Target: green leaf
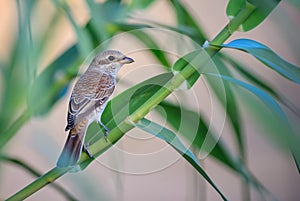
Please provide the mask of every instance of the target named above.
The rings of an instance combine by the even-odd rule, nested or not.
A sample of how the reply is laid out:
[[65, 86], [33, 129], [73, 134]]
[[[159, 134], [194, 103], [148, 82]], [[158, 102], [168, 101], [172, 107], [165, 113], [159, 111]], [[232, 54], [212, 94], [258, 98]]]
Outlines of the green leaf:
[[[245, 165], [242, 160], [235, 156], [231, 154], [226, 146], [221, 139], [215, 139], [216, 134], [214, 129], [210, 129], [209, 125], [202, 115], [189, 110], [182, 106], [175, 105], [169, 102], [163, 101], [160, 105], [164, 110], [163, 114], [161, 109], [156, 111], [167, 117], [163, 116], [172, 127], [188, 141], [188, 143], [191, 143], [191, 147], [195, 150], [194, 153], [198, 151], [207, 152], [207, 146], [203, 146], [204, 142], [207, 143], [207, 141], [210, 137], [210, 141], [217, 142], [213, 148], [209, 153], [213, 157], [236, 173], [237, 173], [243, 177], [247, 183], [253, 185], [259, 193], [268, 192], [262, 184], [254, 178]], [[194, 133], [196, 128], [196, 137]]]
[[10, 54], [9, 61], [5, 62], [7, 63], [6, 68], [2, 68], [3, 74], [3, 81], [1, 78], [1, 89], [0, 114], [0, 128], [2, 131], [8, 127], [16, 117], [16, 116], [24, 106], [29, 86], [34, 77], [36, 70], [37, 62], [37, 58], [34, 54], [35, 49], [33, 45], [31, 25], [31, 16], [36, 6], [37, 0], [29, 0], [26, 4], [22, 4], [20, 1], [16, 1], [17, 10], [16, 14], [18, 18], [16, 28], [17, 28]]
[[249, 71], [250, 68], [241, 64], [235, 60], [227, 56], [222, 56], [222, 58], [232, 66], [236, 72], [256, 86], [257, 86], [262, 89], [268, 93], [278, 101], [285, 106], [292, 112], [297, 116], [300, 118], [300, 109], [285, 96], [278, 91], [275, 91], [268, 83], [268, 82], [261, 77]]
[[102, 115], [102, 122], [110, 128], [113, 128], [125, 119], [129, 115], [138, 108], [148, 99], [156, 93], [158, 89], [162, 87], [173, 77], [173, 73], [164, 73], [144, 81], [126, 90], [112, 99], [107, 105]]
[[195, 33], [196, 37], [193, 37], [193, 41], [194, 40], [199, 44], [203, 44], [206, 40], [207, 37], [205, 35], [202, 29], [198, 24], [196, 19], [192, 16], [190, 11], [188, 11], [186, 7], [178, 0], [173, 0], [169, 1], [174, 8], [176, 12], [175, 14], [176, 14], [178, 26], [181, 29], [192, 29], [192, 32]]
[[28, 99], [28, 110], [35, 115], [43, 115], [50, 111], [55, 103], [65, 94], [70, 81], [76, 75], [77, 71], [71, 72], [70, 66], [74, 65], [78, 59], [79, 53], [76, 46], [72, 46], [60, 56], [41, 73], [34, 82]]
[[[247, 183], [251, 185], [256, 189], [258, 193], [263, 194], [261, 193], [267, 194], [273, 197], [273, 195], [258, 181], [252, 175], [247, 168], [242, 160], [231, 154], [226, 146], [221, 139], [217, 140], [214, 136], [217, 136], [214, 129], [210, 129], [209, 125], [202, 115], [189, 110], [182, 106], [175, 105], [168, 102], [164, 101], [159, 105], [163, 107], [164, 111], [160, 110], [156, 110], [161, 114], [165, 116], [162, 117], [166, 118], [168, 123], [180, 134], [190, 143], [191, 143], [191, 147], [194, 151], [194, 153], [202, 149], [203, 152], [207, 152], [206, 151], [207, 146], [203, 146], [204, 142], [207, 143], [208, 137], [209, 135], [211, 141], [217, 142], [215, 146], [209, 153], [209, 154], [224, 165], [228, 167], [237, 174], [242, 176]], [[194, 133], [196, 128], [197, 132], [195, 137]]]
[[85, 28], [78, 25], [76, 21], [72, 15], [71, 11], [67, 3], [65, 2], [61, 2], [58, 0], [54, 0], [54, 2], [58, 8], [62, 8], [65, 12], [67, 17], [71, 24], [75, 32], [77, 37], [78, 47], [80, 54], [82, 58], [86, 58], [90, 53], [93, 49], [92, 42], [90, 37], [89, 34]]
[[155, 0], [132, 0], [129, 5], [131, 7], [129, 8], [138, 9], [145, 9], [149, 7], [154, 1]]
[[223, 47], [230, 48], [232, 48], [244, 51], [252, 55], [260, 61], [283, 76], [292, 81], [298, 84], [300, 84], [300, 68], [286, 61], [279, 56], [266, 46], [253, 40], [245, 39], [238, 39], [228, 43], [230, 44], [223, 45]]
[[160, 125], [159, 125], [144, 118], [140, 120], [136, 126], [137, 127], [153, 135], [154, 135], [168, 143], [170, 145], [189, 162], [205, 179], [218, 193], [222, 198], [223, 200], [227, 200], [227, 199], [224, 195], [217, 187], [213, 181], [212, 181], [208, 175], [200, 165], [198, 162], [197, 158], [195, 156], [181, 141], [172, 131]]
[[[234, 95], [231, 87], [227, 82], [223, 82], [221, 83], [222, 85], [219, 84], [220, 80], [216, 80], [216, 78], [206, 77], [205, 81], [206, 80], [212, 88], [213, 93], [215, 94], [225, 110], [230, 123], [233, 128], [234, 133], [238, 143], [239, 149], [240, 155], [241, 153], [242, 158], [244, 158], [245, 151], [244, 147], [242, 129], [242, 122], [240, 116], [238, 105], [236, 101], [236, 97]], [[230, 72], [228, 71], [226, 66], [219, 57], [218, 55], [215, 55], [213, 59], [217, 67], [220, 74], [230, 76]]]
[[223, 163], [230, 168], [236, 171], [239, 171], [240, 167], [238, 167], [237, 159], [232, 156], [227, 150], [221, 142], [213, 137], [217, 135], [211, 131], [209, 128], [208, 124], [204, 118], [200, 115], [192, 111], [185, 109], [185, 107], [177, 105], [164, 101], [159, 104], [165, 112], [161, 113], [161, 110], [156, 110], [162, 115], [166, 114], [166, 119], [169, 124], [180, 134], [187, 140], [196, 151], [200, 151], [202, 149], [203, 152], [206, 152], [208, 150], [203, 150], [203, 144], [207, 136], [210, 136], [216, 142], [215, 147], [211, 150], [210, 154], [218, 160]]
[[260, 89], [241, 81], [228, 76], [218, 74], [208, 73], [204, 75], [218, 77], [231, 83], [235, 85], [232, 86], [237, 86], [241, 87], [245, 89], [253, 95], [249, 95], [249, 93], [244, 93], [240, 90], [235, 90], [236, 94], [237, 92], [242, 103], [246, 104], [246, 109], [248, 110], [248, 114], [252, 115], [255, 121], [271, 139], [281, 146], [291, 150], [294, 157], [297, 163], [300, 164], [300, 150], [299, 145], [300, 141], [299, 136], [295, 135], [287, 118], [284, 112], [276, 101], [269, 95]]
[[146, 32], [148, 31], [138, 30], [128, 32], [134, 36], [150, 49], [151, 52], [156, 58], [163, 66], [164, 67], [168, 69], [171, 66], [165, 54], [154, 39]]
[[199, 49], [198, 49], [187, 54], [177, 60], [173, 66], [173, 70], [178, 73], [188, 66], [198, 70], [195, 73], [187, 79], [187, 88], [190, 89], [195, 83], [198, 79], [201, 73], [203, 73], [206, 69], [210, 68], [215, 70], [214, 65], [211, 59], [208, 55], [205, 50]]
[[287, 2], [298, 9], [300, 9], [300, 1], [298, 0], [286, 0], [286, 2]]
[[[102, 14], [103, 16], [102, 8], [103, 10], [103, 4], [97, 3], [91, 0], [87, 0], [86, 2], [89, 8], [90, 13], [91, 15], [91, 19], [88, 24], [87, 27], [90, 33], [92, 32], [97, 40], [96, 41], [98, 42], [106, 40], [108, 37], [108, 35], [106, 31], [107, 21], [103, 18]], [[113, 4], [120, 4], [117, 2], [110, 2]], [[111, 13], [113, 16], [114, 11], [111, 10], [112, 13]]]
[[227, 6], [226, 13], [230, 20], [231, 19], [232, 19], [238, 15], [239, 11], [246, 7], [249, 3], [256, 7], [255, 11], [253, 12], [249, 18], [242, 23], [240, 31], [248, 31], [254, 28], [260, 24], [271, 12], [278, 4], [280, 0], [236, 0], [230, 0]]

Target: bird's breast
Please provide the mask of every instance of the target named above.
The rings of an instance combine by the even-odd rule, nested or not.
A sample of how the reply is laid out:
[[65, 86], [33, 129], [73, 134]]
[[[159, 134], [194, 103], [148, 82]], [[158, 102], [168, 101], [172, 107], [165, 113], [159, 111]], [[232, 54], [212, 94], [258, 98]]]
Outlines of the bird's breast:
[[90, 113], [89, 118], [89, 123], [96, 122], [100, 121], [100, 119], [104, 110], [106, 106], [108, 101], [106, 101], [106, 102], [99, 106], [94, 109], [96, 110], [92, 110], [94, 111]]

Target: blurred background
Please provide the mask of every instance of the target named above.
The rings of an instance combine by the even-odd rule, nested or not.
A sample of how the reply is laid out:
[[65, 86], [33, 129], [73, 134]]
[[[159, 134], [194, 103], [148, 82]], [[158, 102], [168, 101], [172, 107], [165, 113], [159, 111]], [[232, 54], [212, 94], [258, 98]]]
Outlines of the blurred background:
[[[122, 138], [112, 149], [102, 155], [84, 171], [74, 174], [68, 174], [56, 181], [78, 200], [220, 200], [219, 196], [193, 168], [165, 143], [134, 128]], [[26, 111], [27, 100], [24, 94], [28, 92], [33, 80], [37, 77], [58, 57], [78, 41], [78, 35], [83, 34], [80, 40], [84, 40], [86, 32], [77, 30], [73, 23], [83, 27], [93, 18], [95, 13], [89, 5], [90, 1], [72, 0], [66, 1], [68, 6], [64, 8], [64, 1], [18, 1], [2, 0], [0, 4], [0, 61], [1, 69], [0, 81], [1, 107], [0, 129], [5, 130], [5, 122], [13, 122]], [[42, 174], [53, 168], [65, 142], [67, 133], [64, 132], [68, 102], [72, 85], [78, 69], [88, 55], [90, 48], [100, 45], [99, 41], [91, 40], [89, 46], [79, 42], [79, 58], [71, 66], [67, 61], [59, 63], [58, 68], [67, 73], [67, 82], [71, 81], [70, 87], [66, 87], [59, 93], [55, 103], [44, 112], [29, 119], [24, 116], [24, 124], [1, 150], [3, 154], [26, 162]], [[248, 168], [255, 176], [278, 200], [295, 201], [300, 199], [300, 177], [296, 166], [291, 155], [268, 137], [247, 114], [247, 110], [241, 107], [242, 124]], [[229, 39], [250, 38], [265, 44], [287, 61], [299, 66], [300, 44], [299, 36], [300, 30], [300, 8], [296, 1], [282, 1], [262, 24], [249, 32], [237, 32]], [[108, 19], [94, 20], [97, 25], [105, 24], [105, 20], [118, 21], [121, 25], [117, 28], [112, 25], [105, 31], [96, 32], [103, 42], [120, 33], [133, 29], [123, 23], [156, 23], [177, 26], [176, 12], [168, 0], [156, 0], [145, 6], [137, 6], [132, 4], [133, 1], [124, 1], [125, 5], [131, 5], [124, 9], [111, 6], [103, 7], [99, 15], [105, 15]], [[118, 76], [119, 81], [114, 96], [131, 86], [155, 75], [165, 72], [161, 65], [147, 49], [142, 49], [140, 40], [118, 37], [103, 48], [113, 48], [121, 50], [137, 62], [122, 69]], [[182, 3], [205, 32], [209, 41], [229, 22], [225, 12], [228, 1], [213, 0], [209, 1], [183, 0]], [[293, 104], [299, 107], [300, 99], [300, 90], [299, 86], [283, 78], [260, 63], [247, 54], [233, 50], [222, 50], [250, 68], [249, 70], [267, 82]], [[214, 182], [230, 200], [243, 200], [241, 179], [238, 174], [209, 156], [200, 162]], [[20, 167], [8, 162], [0, 161], [0, 200], [9, 197], [36, 178]], [[211, 94], [202, 78], [191, 91], [176, 92], [173, 96], [178, 100], [187, 103], [190, 110], [198, 111], [209, 120], [211, 113]], [[66, 200], [65, 196], [49, 185], [27, 199], [29, 200]], [[223, 129], [221, 138], [231, 153], [236, 153], [238, 149], [230, 127], [226, 124]], [[151, 168], [156, 167], [152, 170], [143, 171], [144, 156], [154, 153]], [[299, 117], [286, 109], [288, 116], [296, 131], [299, 131]], [[251, 188], [251, 200], [263, 200], [256, 191]], [[164, 120], [155, 113], [150, 113], [149, 118]], [[38, 104], [43, 98], [35, 95], [34, 103]], [[4, 68], [15, 68], [8, 74], [4, 74]], [[172, 64], [179, 57], [173, 57], [170, 53], [169, 58]], [[4, 81], [8, 75], [13, 75], [10, 82]], [[57, 73], [58, 78], [66, 75]], [[96, 1], [101, 4], [105, 1]]]

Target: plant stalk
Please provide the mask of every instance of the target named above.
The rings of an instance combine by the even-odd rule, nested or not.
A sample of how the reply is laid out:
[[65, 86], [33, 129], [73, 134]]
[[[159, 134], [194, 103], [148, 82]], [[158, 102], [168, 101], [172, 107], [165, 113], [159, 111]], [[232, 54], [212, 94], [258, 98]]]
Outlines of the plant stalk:
[[63, 175], [68, 172], [71, 168], [58, 168], [56, 167], [54, 168], [42, 176], [37, 179], [33, 182], [25, 187], [15, 194], [6, 200], [7, 201], [12, 201], [23, 200], [39, 190], [48, 184], [49, 184], [55, 181], [55, 180]]
[[[98, 156], [119, 140], [124, 134], [133, 128], [135, 124], [140, 120], [169, 95], [176, 89], [181, 86], [184, 81], [195, 73], [196, 73], [197, 69], [190, 65], [187, 65], [184, 69], [174, 76], [166, 85], [159, 90], [141, 106], [133, 113], [122, 122], [115, 128], [111, 130], [110, 134], [108, 136], [108, 143], [103, 138], [97, 141], [89, 147], [90, 153], [94, 156]], [[217, 36], [211, 41], [211, 45], [207, 46], [205, 49], [210, 57], [212, 57], [222, 48], [221, 46], [238, 28], [251, 14], [255, 9], [255, 7], [248, 3], [239, 13], [235, 18], [231, 20]], [[51, 170], [41, 177], [34, 181], [30, 184], [9, 198], [8, 200], [22, 200], [26, 198], [32, 194], [36, 192], [48, 184], [53, 182], [60, 177], [69, 171], [72, 168], [58, 168], [56, 167]], [[88, 154], [83, 153], [79, 162], [80, 163], [84, 163], [89, 160]]]

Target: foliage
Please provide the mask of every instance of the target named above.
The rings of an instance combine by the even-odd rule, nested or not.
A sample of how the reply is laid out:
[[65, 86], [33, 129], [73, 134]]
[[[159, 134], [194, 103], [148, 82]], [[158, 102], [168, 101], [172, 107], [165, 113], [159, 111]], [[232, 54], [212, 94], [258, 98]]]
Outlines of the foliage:
[[[249, 67], [224, 54], [223, 49], [229, 48], [249, 54], [278, 74], [294, 83], [299, 84], [300, 72], [298, 67], [284, 60], [268, 47], [254, 40], [246, 39], [239, 39], [224, 43], [237, 31], [249, 31], [260, 25], [281, 1], [237, 0], [229, 0], [226, 12], [230, 21], [211, 42], [206, 42], [207, 38], [203, 29], [192, 15], [187, 7], [181, 1], [173, 0], [168, 1], [176, 16], [177, 26], [163, 25], [165, 24], [143, 20], [139, 23], [131, 22], [135, 12], [140, 9], [147, 10], [155, 1], [148, 0], [133, 0], [128, 3], [116, 0], [97, 3], [91, 0], [87, 0], [86, 4], [91, 16], [88, 22], [83, 26], [79, 25], [73, 15], [67, 2], [56, 0], [52, 0], [56, 8], [52, 21], [54, 27], [63, 14], [69, 21], [77, 37], [77, 42], [69, 47], [48, 65], [41, 73], [37, 73], [39, 61], [45, 49], [45, 45], [50, 39], [51, 27], [47, 27], [38, 39], [33, 37], [30, 26], [33, 9], [37, 7], [37, 1], [31, 0], [26, 5], [17, 0], [18, 12], [18, 33], [9, 61], [0, 61], [3, 87], [0, 110], [1, 114], [0, 119], [1, 136], [0, 145], [1, 150], [13, 138], [18, 138], [17, 132], [33, 117], [47, 115], [61, 98], [65, 96], [71, 80], [75, 78], [81, 64], [86, 57], [100, 44], [120, 33], [128, 32], [131, 36], [147, 47], [152, 55], [164, 68], [161, 74], [146, 80], [129, 88], [112, 99], [109, 103], [102, 117], [102, 121], [111, 129], [107, 143], [102, 136], [93, 140], [89, 147], [90, 152], [96, 157], [100, 155], [119, 140], [125, 133], [134, 128], [140, 129], [157, 137], [171, 146], [213, 187], [223, 200], [229, 198], [208, 175], [199, 161], [200, 153], [208, 153], [223, 166], [228, 168], [243, 179], [248, 190], [252, 187], [260, 193], [262, 197], [269, 194], [268, 190], [254, 177], [247, 167], [246, 158], [247, 151], [244, 142], [245, 134], [242, 129], [241, 110], [238, 99], [256, 121], [256, 125], [261, 127], [268, 134], [269, 138], [282, 146], [285, 152], [291, 152], [298, 168], [300, 160], [299, 137], [281, 105], [285, 105], [289, 110], [299, 117], [299, 109], [293, 105], [265, 80], [254, 75], [249, 71]], [[189, 105], [181, 105], [169, 101], [167, 97], [187, 83], [187, 89], [191, 90], [200, 78], [204, 78], [207, 82], [226, 113], [227, 118], [238, 146], [238, 153], [233, 154], [228, 151], [227, 146], [210, 127], [209, 122], [197, 112], [189, 110]], [[191, 38], [202, 48], [196, 48], [176, 60], [173, 65], [160, 46], [160, 42], [142, 28], [158, 28], [167, 29]], [[68, 172], [71, 168], [60, 169], [56, 167], [14, 195], [10, 199], [24, 199]], [[144, 117], [153, 110], [162, 117], [166, 115], [167, 125], [161, 125]], [[95, 158], [89, 158], [84, 152], [79, 162], [80, 169], [86, 169]], [[98, 127], [89, 129], [88, 138], [98, 132]], [[59, 191], [70, 199], [74, 199], [64, 190]], [[30, 166], [24, 163], [23, 168], [31, 170]], [[109, 47], [109, 42], [105, 45], [100, 48], [105, 49]], [[8, 157], [3, 157], [7, 161], [16, 161]], [[159, 110], [157, 106], [164, 109], [163, 113]]]

